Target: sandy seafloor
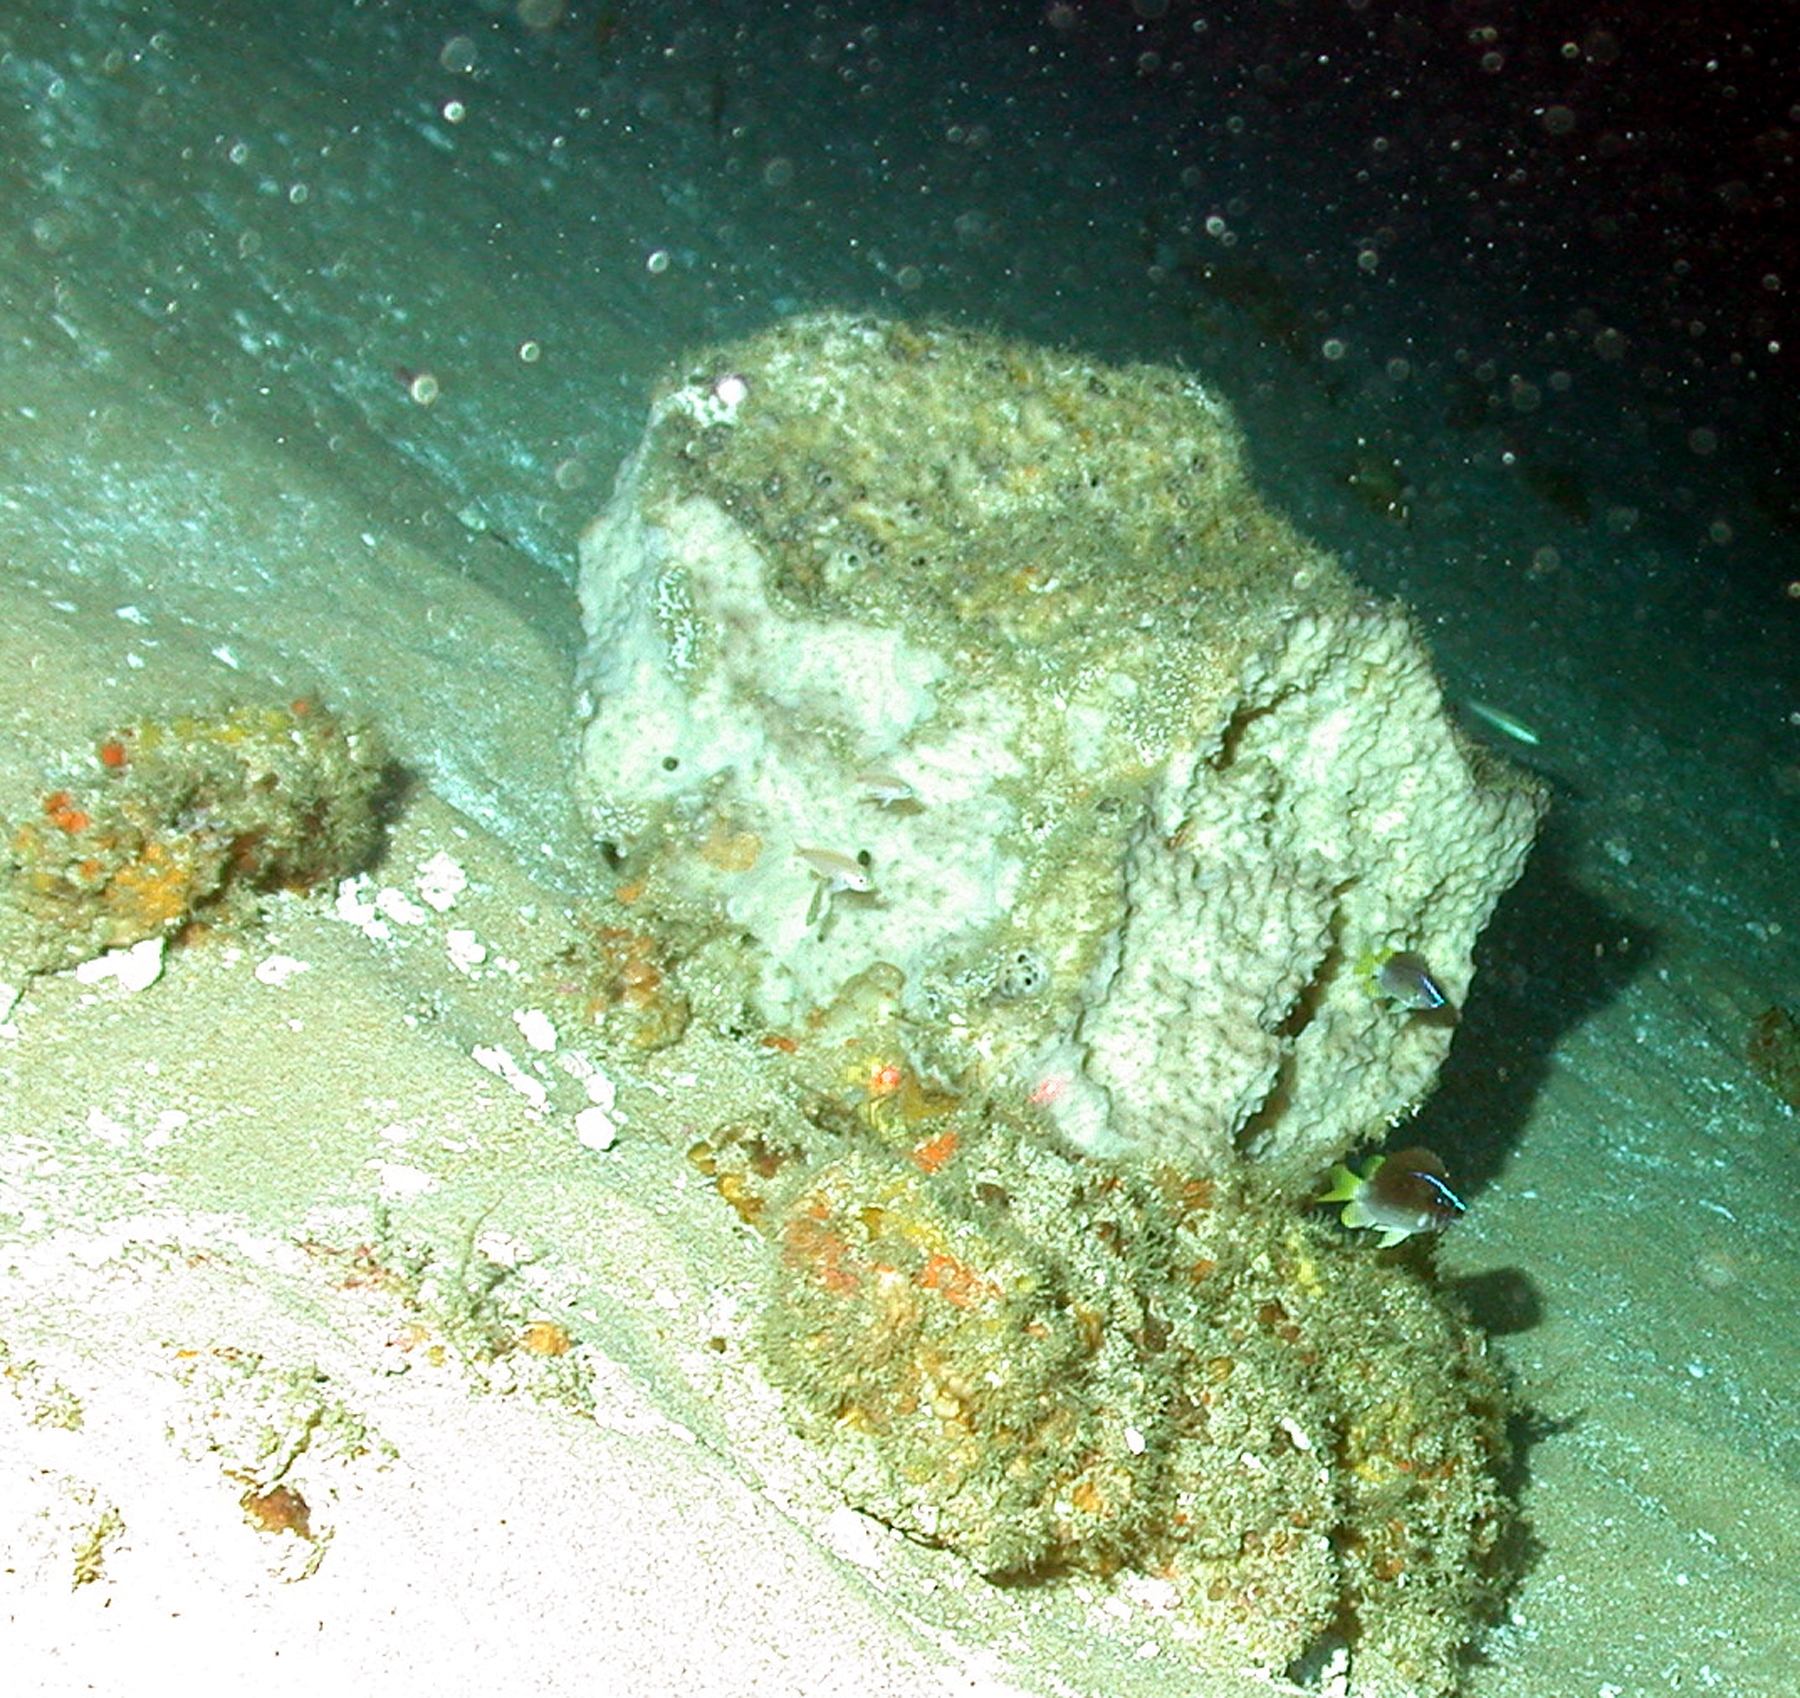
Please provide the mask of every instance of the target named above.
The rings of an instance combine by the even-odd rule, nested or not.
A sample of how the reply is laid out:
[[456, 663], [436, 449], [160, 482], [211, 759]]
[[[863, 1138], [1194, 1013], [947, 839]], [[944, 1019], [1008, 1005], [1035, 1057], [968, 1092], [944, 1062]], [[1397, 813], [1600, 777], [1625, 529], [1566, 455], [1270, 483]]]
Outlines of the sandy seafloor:
[[[541, 1109], [474, 1058], [535, 1055], [517, 1011], [543, 1008], [575, 1048], [553, 967], [579, 897], [602, 877], [571, 800], [574, 541], [635, 435], [651, 377], [683, 348], [811, 304], [950, 314], [1119, 357], [1183, 358], [1238, 405], [1264, 485], [1372, 585], [1418, 607], [1454, 702], [1482, 701], [1529, 723], [1557, 809], [1531, 870], [1497, 917], [1448, 1073], [1419, 1134], [1448, 1154], [1474, 1205], [1441, 1249], [1530, 1406], [1517, 1470], [1536, 1554], [1466, 1680], [1474, 1698], [1800, 1694], [1800, 1275], [1796, 1119], [1744, 1066], [1746, 1022], [1797, 992], [1790, 813], [1800, 781], [1790, 548], [1722, 472], [1615, 429], [1617, 371], [1576, 357], [1531, 429], [1555, 476], [1520, 478], [1498, 423], [1443, 424], [1471, 327], [1432, 315], [1430, 270], [1366, 305], [1346, 359], [1318, 360], [1272, 330], [1276, 291], [1182, 294], [1099, 142], [1070, 136], [1054, 76], [998, 103], [853, 10], [737, 12], [672, 26], [631, 5], [541, 31], [482, 6], [194, 8], [87, 4], [0, 23], [0, 725], [0, 816], [30, 812], [56, 760], [129, 717], [309, 691], [378, 721], [416, 779], [359, 910], [329, 893], [271, 898], [260, 928], [174, 950], [145, 989], [54, 974], [22, 984], [0, 1033], [0, 1662], [12, 1692], [133, 1692], [156, 1666], [195, 1691], [843, 1693], [1228, 1694], [1230, 1680], [1192, 1672], [1153, 1603], [990, 1586], [833, 1503], [746, 1358], [754, 1250], [669, 1136], [704, 1113], [704, 1073], [621, 1094], [610, 1150], [578, 1141], [582, 1090], [545, 1058]], [[438, 1322], [506, 1266], [488, 1316], [567, 1328], [573, 1353], [465, 1361]], [[246, 1522], [241, 1477], [292, 1453], [311, 1535]], [[1238, 174], [1216, 204], [1276, 244], [1299, 214]], [[1346, 485], [1371, 454], [1407, 468], [1405, 523]], [[1168, 191], [1206, 210], [1214, 162], [1201, 149]]]

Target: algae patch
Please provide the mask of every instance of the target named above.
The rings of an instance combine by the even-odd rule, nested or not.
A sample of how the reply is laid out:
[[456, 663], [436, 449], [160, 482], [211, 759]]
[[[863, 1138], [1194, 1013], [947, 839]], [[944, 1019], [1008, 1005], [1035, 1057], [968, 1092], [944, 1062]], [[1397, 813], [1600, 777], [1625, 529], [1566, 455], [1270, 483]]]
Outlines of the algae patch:
[[898, 1059], [860, 1083], [821, 1089], [824, 1072], [849, 1048], [896, 1057], [891, 1032], [848, 1047], [829, 1022], [788, 1056], [796, 1095], [779, 1122], [721, 1125], [690, 1156], [769, 1245], [767, 1305], [758, 1332], [760, 1358], [838, 1488], [854, 1506], [921, 1541], [954, 1548], [994, 1580], [1152, 1575], [1190, 1627], [1202, 1658], [1284, 1671], [1335, 1638], [1351, 1645], [1361, 1693], [1440, 1693], [1454, 1689], [1458, 1652], [1505, 1592], [1516, 1515], [1497, 1484], [1508, 1402], [1482, 1342], [1418, 1262], [1371, 1254], [1240, 1182], [1106, 1163], [1053, 1148], [1042, 1123], [981, 1098], [921, 1100]]
[[356, 870], [372, 856], [380, 840], [380, 800], [387, 778], [384, 748], [371, 727], [344, 722], [314, 701], [235, 705], [211, 712], [111, 727], [20, 812], [16, 806], [0, 840], [0, 965], [20, 974], [68, 967], [109, 950], [177, 934], [192, 922], [228, 918], [263, 890], [312, 887]]

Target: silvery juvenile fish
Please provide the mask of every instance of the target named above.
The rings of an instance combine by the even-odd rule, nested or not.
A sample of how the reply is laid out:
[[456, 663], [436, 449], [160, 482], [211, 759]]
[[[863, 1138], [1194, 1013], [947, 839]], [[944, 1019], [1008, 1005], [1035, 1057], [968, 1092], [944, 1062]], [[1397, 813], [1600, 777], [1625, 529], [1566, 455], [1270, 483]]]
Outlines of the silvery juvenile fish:
[[842, 891], [865, 895], [875, 889], [867, 866], [855, 858], [828, 849], [797, 845], [795, 854], [819, 880], [806, 919], [809, 926], [822, 918], [828, 926], [832, 915], [831, 900]]
[[858, 772], [855, 780], [863, 799], [885, 810], [914, 811], [918, 809], [917, 793], [912, 785], [885, 767], [869, 767]]

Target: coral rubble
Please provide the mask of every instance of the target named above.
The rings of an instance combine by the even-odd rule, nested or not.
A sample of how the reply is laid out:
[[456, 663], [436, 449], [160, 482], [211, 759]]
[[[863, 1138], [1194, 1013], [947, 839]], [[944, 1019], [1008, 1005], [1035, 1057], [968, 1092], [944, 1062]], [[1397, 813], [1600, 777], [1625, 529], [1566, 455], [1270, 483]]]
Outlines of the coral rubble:
[[1752, 1072], [1789, 1106], [1800, 1110], [1800, 1024], [1788, 1010], [1772, 1005], [1748, 1025], [1745, 1041], [1745, 1052]]
[[[769, 1299], [759, 1332], [763, 1364], [846, 1498], [890, 1525], [958, 1551], [995, 1578], [1136, 1572], [1161, 1577], [1210, 1654], [1281, 1670], [1336, 1634], [1354, 1645], [1362, 1694], [1436, 1693], [1452, 1689], [1456, 1653], [1504, 1590], [1511, 1510], [1496, 1484], [1508, 1403], [1482, 1343], [1417, 1262], [1372, 1254], [1236, 1179], [1113, 1163], [1056, 1149], [1033, 1118], [986, 1099], [931, 1093], [931, 1108], [913, 1117], [867, 1114], [908, 1088], [904, 1039], [891, 1029], [846, 1042], [836, 1009], [786, 1052], [787, 1112], [767, 1121], [720, 1124], [689, 1155], [771, 1247]], [[814, 1088], [844, 1054], [890, 1058], [828, 1090]], [[867, 1010], [866, 987], [854, 987], [847, 1008]]]

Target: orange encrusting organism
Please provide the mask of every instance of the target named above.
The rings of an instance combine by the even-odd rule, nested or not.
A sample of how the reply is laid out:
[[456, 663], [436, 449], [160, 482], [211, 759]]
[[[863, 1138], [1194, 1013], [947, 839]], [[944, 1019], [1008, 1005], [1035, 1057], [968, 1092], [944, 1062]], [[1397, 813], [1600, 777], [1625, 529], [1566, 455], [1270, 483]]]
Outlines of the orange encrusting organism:
[[933, 1252], [913, 1279], [922, 1288], [939, 1292], [956, 1307], [967, 1309], [1000, 1296], [999, 1287], [956, 1259], [940, 1252]]
[[924, 1140], [911, 1150], [911, 1161], [928, 1174], [936, 1174], [942, 1171], [956, 1155], [961, 1143], [961, 1134], [953, 1126]]
[[12, 865], [0, 870], [0, 931], [10, 962], [32, 972], [66, 967], [109, 949], [173, 934], [250, 892], [307, 887], [358, 869], [379, 840], [378, 797], [385, 779], [385, 755], [370, 729], [348, 725], [308, 701], [294, 706], [238, 705], [211, 716], [191, 715], [118, 727], [85, 746], [82, 781], [43, 790], [29, 816], [1, 837]]
[[58, 790], [44, 796], [42, 805], [45, 816], [62, 831], [73, 835], [88, 830], [92, 823], [91, 815], [76, 805], [67, 790]]

